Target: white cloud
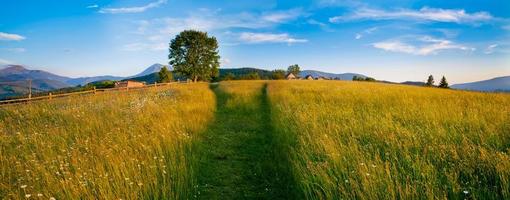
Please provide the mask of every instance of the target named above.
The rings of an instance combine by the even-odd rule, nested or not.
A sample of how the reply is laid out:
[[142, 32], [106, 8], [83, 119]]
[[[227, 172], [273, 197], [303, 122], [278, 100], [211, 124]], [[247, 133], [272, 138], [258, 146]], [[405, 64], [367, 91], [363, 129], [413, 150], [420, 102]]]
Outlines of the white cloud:
[[492, 44], [488, 46], [484, 52], [486, 54], [490, 54], [494, 53], [495, 49], [496, 48], [500, 45], [497, 44]]
[[379, 28], [377, 27], [374, 27], [367, 29], [361, 32], [356, 34], [355, 36], [355, 40], [356, 38], [357, 40], [362, 38], [363, 36], [367, 34], [371, 34]]
[[125, 13], [139, 13], [144, 12], [149, 9], [158, 7], [161, 5], [166, 3], [168, 1], [166, 0], [158, 0], [158, 1], [150, 3], [146, 5], [137, 7], [131, 7], [111, 8], [104, 8], [100, 9], [100, 13], [118, 14]]
[[264, 33], [257, 33], [245, 32], [240, 35], [239, 39], [244, 42], [251, 43], [286, 43], [290, 44], [297, 43], [301, 43], [308, 42], [308, 40], [304, 39], [298, 39], [290, 37], [287, 33], [280, 34]]
[[26, 39], [24, 38], [26, 37], [16, 34], [7, 33], [3, 32], [0, 32], [0, 40], [14, 41], [18, 41]]
[[291, 9], [293, 10], [278, 11], [276, 12], [266, 13], [261, 16], [262, 20], [269, 21], [267, 22], [282, 23], [287, 22], [298, 18], [299, 17], [303, 15], [301, 9]]
[[85, 8], [93, 9], [91, 8], [96, 8], [100, 7], [96, 4], [92, 4], [94, 5], [90, 5]]
[[140, 43], [133, 43], [127, 44], [123, 46], [122, 50], [127, 51], [140, 51], [144, 50], [159, 51], [165, 51], [169, 48], [167, 43], [144, 43], [138, 42]]
[[221, 65], [229, 65], [231, 62], [231, 60], [227, 58], [222, 58], [220, 61]]
[[492, 15], [486, 12], [467, 13], [464, 9], [447, 9], [423, 7], [419, 10], [404, 9], [396, 10], [382, 10], [366, 8], [359, 8], [350, 14], [341, 16], [332, 17], [328, 20], [333, 23], [337, 23], [345, 21], [360, 20], [411, 20], [422, 21], [445, 22], [464, 24], [475, 24], [495, 19]]
[[0, 65], [4, 65], [13, 64], [13, 62], [11, 61], [0, 58]]
[[4, 50], [12, 52], [21, 53], [26, 51], [26, 49], [24, 48], [5, 48]]
[[433, 38], [429, 36], [423, 36], [417, 41], [422, 43], [420, 46], [411, 44], [399, 40], [385, 41], [371, 44], [373, 47], [387, 51], [404, 53], [416, 55], [424, 55], [422, 56], [431, 55], [439, 54], [438, 53], [443, 50], [455, 50], [474, 51], [474, 48], [467, 47], [463, 45], [460, 45], [448, 40], [440, 39]]

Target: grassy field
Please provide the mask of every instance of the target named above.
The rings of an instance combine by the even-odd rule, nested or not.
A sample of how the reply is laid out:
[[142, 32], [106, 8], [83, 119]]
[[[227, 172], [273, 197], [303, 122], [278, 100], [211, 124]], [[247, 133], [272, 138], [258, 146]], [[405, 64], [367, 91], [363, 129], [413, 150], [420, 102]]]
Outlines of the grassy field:
[[335, 81], [231, 81], [218, 84], [186, 84], [146, 90], [108, 93], [43, 101], [25, 105], [0, 107], [0, 199], [42, 198], [71, 199], [407, 199], [510, 199], [510, 94], [492, 94], [374, 83]]
[[146, 90], [126, 92], [116, 92], [79, 97], [56, 99], [52, 101], [38, 102], [28, 105], [0, 107], [0, 199], [21, 199], [26, 197], [48, 199], [52, 197], [57, 199], [185, 199], [194, 192], [195, 181], [193, 166], [194, 158], [192, 152], [194, 139], [212, 120], [215, 107], [215, 98], [206, 83], [193, 85], [178, 85]]
[[299, 190], [308, 199], [496, 199], [510, 199], [510, 94], [489, 94], [407, 86], [389, 85], [374, 83], [340, 82], [322, 81], [302, 82], [271, 82], [268, 87], [268, 92], [272, 106], [272, 119], [278, 143], [287, 146], [285, 151], [291, 163], [292, 173], [297, 181]]

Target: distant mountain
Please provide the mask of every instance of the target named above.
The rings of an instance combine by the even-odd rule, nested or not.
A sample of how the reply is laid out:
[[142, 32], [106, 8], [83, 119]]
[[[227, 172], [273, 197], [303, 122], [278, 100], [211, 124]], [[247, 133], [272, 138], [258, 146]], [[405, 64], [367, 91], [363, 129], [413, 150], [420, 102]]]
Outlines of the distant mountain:
[[54, 80], [56, 81], [65, 82], [71, 79], [72, 78], [57, 75], [41, 70], [31, 70], [27, 69], [23, 66], [19, 65], [8, 65], [4, 68], [0, 70], [0, 78], [1, 80], [5, 80], [16, 81], [14, 80], [41, 79]]
[[505, 76], [503, 77], [499, 77], [488, 80], [486, 80], [475, 82], [459, 84], [455, 84], [451, 86], [452, 88], [457, 89], [467, 90], [484, 91], [506, 91], [510, 92], [510, 76]]
[[107, 75], [105, 76], [101, 76], [87, 77], [73, 78], [65, 82], [68, 84], [74, 86], [81, 85], [85, 85], [89, 83], [100, 81], [109, 80], [115, 81], [124, 79], [126, 77], [113, 76]]
[[[165, 65], [164, 65], [157, 63], [150, 66], [140, 73], [132, 76], [129, 77], [140, 77], [155, 73], [159, 72]], [[168, 70], [173, 71], [173, 68], [171, 66], [167, 66]]]
[[325, 77], [331, 79], [348, 80], [352, 80], [354, 76], [357, 76], [362, 78], [366, 78], [367, 76], [361, 74], [351, 73], [347, 73], [337, 74], [324, 72], [320, 71], [312, 70], [304, 70], [299, 74], [301, 77], [305, 77], [309, 75], [310, 75], [315, 78], [320, 77]]
[[[21, 65], [7, 65], [0, 69], [0, 99], [15, 96], [17, 96], [28, 93], [28, 80], [32, 80], [32, 92], [41, 92], [54, 90], [64, 88], [72, 87], [80, 85], [85, 85], [89, 83], [108, 80], [116, 81], [125, 79], [129, 77], [111, 76], [100, 76], [86, 77], [72, 78], [58, 75], [41, 70], [31, 70]], [[147, 80], [153, 72], [158, 72], [164, 66], [160, 64], [153, 64], [142, 72], [136, 75], [130, 77], [134, 78], [139, 77], [145, 77]], [[151, 82], [157, 81], [157, 77], [152, 77]]]

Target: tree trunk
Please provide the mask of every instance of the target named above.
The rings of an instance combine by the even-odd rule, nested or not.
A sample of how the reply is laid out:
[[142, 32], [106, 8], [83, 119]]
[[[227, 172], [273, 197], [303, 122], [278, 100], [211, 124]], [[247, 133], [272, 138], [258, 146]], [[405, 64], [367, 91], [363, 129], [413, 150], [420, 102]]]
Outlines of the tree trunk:
[[193, 81], [195, 84], [197, 81], [198, 77], [196, 76], [194, 76]]

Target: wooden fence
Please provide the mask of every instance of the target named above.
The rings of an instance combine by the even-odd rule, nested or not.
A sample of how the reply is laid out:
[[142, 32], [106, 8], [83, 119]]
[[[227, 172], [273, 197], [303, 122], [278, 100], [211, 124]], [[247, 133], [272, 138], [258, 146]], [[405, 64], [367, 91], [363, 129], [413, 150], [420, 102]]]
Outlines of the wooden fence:
[[74, 92], [65, 93], [57, 94], [48, 93], [48, 95], [42, 96], [15, 99], [5, 100], [0, 101], [0, 106], [2, 105], [13, 104], [26, 103], [34, 101], [46, 100], [50, 100], [54, 98], [60, 98], [70, 96], [82, 95], [87, 94], [96, 94], [101, 92], [118, 91], [124, 91], [137, 90], [149, 88], [153, 88], [163, 86], [180, 83], [188, 83], [186, 82], [171, 82], [169, 83], [158, 83], [150, 84], [139, 87], [130, 87], [132, 88], [126, 87], [112, 88], [98, 89], [97, 90], [95, 86], [93, 89], [84, 91]]

